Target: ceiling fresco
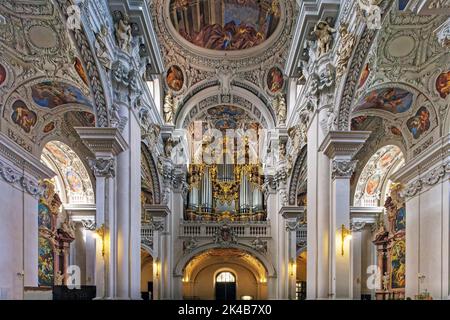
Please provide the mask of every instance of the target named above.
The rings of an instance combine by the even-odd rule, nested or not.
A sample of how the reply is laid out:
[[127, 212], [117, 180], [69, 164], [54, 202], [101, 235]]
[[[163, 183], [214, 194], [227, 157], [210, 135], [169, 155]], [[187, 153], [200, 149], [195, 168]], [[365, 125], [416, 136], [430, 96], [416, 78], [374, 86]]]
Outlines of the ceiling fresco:
[[172, 0], [170, 4], [170, 14], [172, 22], [175, 28], [183, 38], [195, 45], [204, 48], [216, 50], [238, 50], [252, 48], [262, 43], [272, 35], [278, 25], [280, 18], [280, 8], [278, 0], [225, 0], [221, 1], [213, 0]]
[[246, 130], [252, 128], [258, 130], [259, 124], [253, 120], [251, 116], [243, 109], [235, 106], [227, 106], [219, 106], [213, 107], [207, 110], [205, 117], [207, 119], [206, 123], [212, 123], [214, 128], [222, 131], [227, 130], [242, 129]]

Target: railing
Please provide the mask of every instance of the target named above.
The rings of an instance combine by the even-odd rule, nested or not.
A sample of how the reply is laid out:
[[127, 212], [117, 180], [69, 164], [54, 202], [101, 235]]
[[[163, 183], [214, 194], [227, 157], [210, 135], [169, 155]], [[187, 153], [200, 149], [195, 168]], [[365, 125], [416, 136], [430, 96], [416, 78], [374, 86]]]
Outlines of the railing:
[[141, 227], [141, 243], [151, 247], [153, 246], [153, 225], [149, 224], [142, 224]]
[[186, 221], [182, 221], [180, 227], [180, 237], [213, 238], [225, 224], [230, 228], [235, 237], [240, 238], [253, 238], [257, 237], [266, 238], [271, 238], [270, 225], [270, 221], [254, 222], [229, 222], [225, 223], [221, 222], [208, 222]]
[[296, 232], [296, 238], [297, 250], [301, 250], [305, 248], [306, 248], [307, 242], [307, 224], [302, 224], [298, 226]]

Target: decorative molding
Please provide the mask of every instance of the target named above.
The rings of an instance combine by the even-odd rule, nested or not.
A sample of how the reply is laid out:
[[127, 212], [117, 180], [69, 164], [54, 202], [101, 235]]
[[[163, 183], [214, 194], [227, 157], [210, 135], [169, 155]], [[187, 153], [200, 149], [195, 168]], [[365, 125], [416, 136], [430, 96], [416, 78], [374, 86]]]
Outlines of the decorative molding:
[[109, 158], [103, 158], [89, 159], [89, 164], [93, 172], [96, 177], [113, 178], [115, 177], [116, 171], [116, 162], [115, 158], [111, 157]]
[[92, 231], [95, 231], [96, 229], [96, 224], [95, 219], [84, 219], [80, 221], [82, 225], [86, 230]]
[[97, 154], [110, 154], [115, 156], [129, 148], [118, 128], [99, 128], [79, 127], [75, 127], [75, 129], [85, 145], [90, 149], [92, 153]]
[[404, 196], [408, 198], [413, 197], [421, 191], [427, 186], [431, 186], [435, 185], [450, 173], [450, 161], [440, 165], [436, 168], [426, 173], [423, 177], [416, 180], [412, 182], [407, 185], [404, 192]]
[[356, 154], [370, 136], [371, 132], [365, 131], [330, 131], [325, 138], [320, 147], [319, 150], [325, 153], [331, 159], [337, 156], [341, 156], [352, 157]]
[[351, 161], [347, 160], [332, 160], [332, 165], [331, 169], [332, 175], [332, 179], [346, 178], [350, 178], [352, 175], [356, 167], [358, 161], [356, 160]]
[[6, 182], [13, 185], [17, 185], [31, 195], [35, 197], [40, 197], [44, 190], [42, 187], [40, 187], [37, 181], [26, 178], [23, 174], [7, 165], [2, 161], [0, 159], [0, 175], [3, 179]]

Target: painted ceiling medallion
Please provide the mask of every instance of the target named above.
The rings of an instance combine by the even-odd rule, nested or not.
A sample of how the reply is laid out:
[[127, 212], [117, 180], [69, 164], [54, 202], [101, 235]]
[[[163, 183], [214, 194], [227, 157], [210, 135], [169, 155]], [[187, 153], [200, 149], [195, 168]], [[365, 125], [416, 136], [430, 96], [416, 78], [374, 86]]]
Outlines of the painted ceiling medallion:
[[0, 64], [0, 86], [5, 82], [6, 78], [6, 70], [4, 66]]
[[28, 32], [29, 37], [31, 42], [37, 47], [44, 49], [48, 49], [56, 47], [58, 43], [57, 36], [54, 30], [47, 26], [35, 25], [30, 28]]
[[267, 86], [270, 92], [274, 94], [277, 93], [283, 88], [284, 82], [283, 74], [281, 70], [277, 67], [272, 67], [269, 71], [267, 77]]
[[179, 91], [183, 88], [184, 82], [184, 76], [182, 71], [179, 66], [173, 65], [168, 69], [166, 79], [167, 84], [169, 88], [175, 91]]
[[37, 121], [37, 117], [36, 113], [29, 109], [25, 103], [22, 100], [18, 100], [13, 103], [12, 108], [11, 120], [16, 124], [22, 128], [26, 133], [30, 133], [31, 129], [35, 125]]
[[450, 71], [446, 71], [448, 72], [444, 72], [439, 75], [436, 81], [436, 89], [438, 92], [441, 98], [445, 99], [449, 94], [450, 96]]
[[170, 5], [170, 15], [173, 25], [180, 35], [188, 41], [199, 47], [215, 50], [238, 50], [252, 48], [262, 43], [272, 35], [277, 27], [280, 20], [280, 10], [279, 0], [223, 0], [219, 1], [215, 0], [171, 0]]

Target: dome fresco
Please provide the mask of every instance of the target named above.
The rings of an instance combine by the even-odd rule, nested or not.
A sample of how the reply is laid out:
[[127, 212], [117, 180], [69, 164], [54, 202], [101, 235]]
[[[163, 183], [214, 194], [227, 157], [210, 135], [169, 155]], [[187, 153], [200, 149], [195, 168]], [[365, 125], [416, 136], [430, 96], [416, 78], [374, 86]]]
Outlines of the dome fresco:
[[280, 9], [279, 0], [184, 0], [171, 0], [170, 5], [170, 14], [173, 25], [180, 35], [188, 41], [199, 47], [216, 50], [238, 50], [252, 48], [262, 43], [270, 37], [274, 32], [280, 20]]

